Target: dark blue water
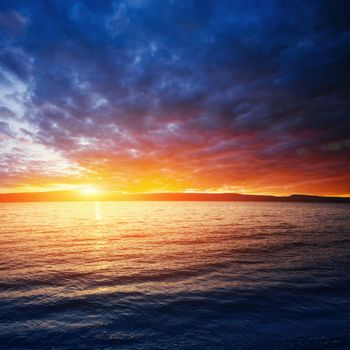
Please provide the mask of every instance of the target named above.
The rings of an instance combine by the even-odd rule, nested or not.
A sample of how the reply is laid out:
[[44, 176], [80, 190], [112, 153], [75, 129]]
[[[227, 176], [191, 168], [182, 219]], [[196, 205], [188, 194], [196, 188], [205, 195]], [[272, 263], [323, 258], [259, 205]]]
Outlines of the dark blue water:
[[182, 202], [116, 203], [109, 202], [99, 203], [88, 202], [84, 203], [50, 203], [0, 204], [0, 349], [346, 349], [350, 349], [350, 206], [334, 204]]

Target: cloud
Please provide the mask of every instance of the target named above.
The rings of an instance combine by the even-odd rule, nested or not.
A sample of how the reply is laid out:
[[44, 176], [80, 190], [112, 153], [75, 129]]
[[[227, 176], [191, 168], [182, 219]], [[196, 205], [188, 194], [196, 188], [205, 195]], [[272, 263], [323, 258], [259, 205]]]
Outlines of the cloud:
[[[349, 194], [349, 147], [344, 146], [349, 138], [349, 82], [347, 78], [350, 37], [349, 5], [343, 1], [311, 1], [303, 4], [269, 0], [263, 2], [249, 1], [151, 1], [87, 1], [50, 1], [31, 3], [16, 1], [1, 6], [0, 27], [2, 33], [0, 63], [1, 67], [0, 116], [3, 133], [15, 140], [24, 137], [34, 144], [60, 155], [61, 162], [79, 170], [74, 177], [74, 171], [67, 176], [67, 182], [81, 181], [85, 178], [108, 182], [112, 187], [130, 189], [130, 183], [145, 183], [139, 189], [175, 188], [179, 190], [238, 187], [264, 192], [326, 191], [335, 194]], [[12, 157], [10, 170], [17, 174], [23, 168], [14, 160], [22, 158], [9, 147], [2, 147], [2, 157]], [[39, 177], [46, 184], [58, 179], [43, 170]], [[6, 146], [10, 141], [1, 139]], [[14, 175], [12, 185], [18, 181]]]

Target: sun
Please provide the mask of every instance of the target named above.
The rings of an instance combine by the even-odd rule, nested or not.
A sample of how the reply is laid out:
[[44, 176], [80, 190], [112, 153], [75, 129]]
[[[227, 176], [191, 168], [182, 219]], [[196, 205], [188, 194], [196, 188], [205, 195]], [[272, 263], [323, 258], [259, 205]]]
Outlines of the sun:
[[90, 186], [83, 186], [80, 188], [80, 192], [85, 195], [93, 195], [97, 194], [101, 192], [98, 188], [88, 185]]

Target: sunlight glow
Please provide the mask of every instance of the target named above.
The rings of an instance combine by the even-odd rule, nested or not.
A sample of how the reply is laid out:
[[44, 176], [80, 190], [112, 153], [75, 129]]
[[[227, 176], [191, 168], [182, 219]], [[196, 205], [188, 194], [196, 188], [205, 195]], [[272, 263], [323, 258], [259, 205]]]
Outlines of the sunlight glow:
[[100, 193], [101, 191], [95, 187], [93, 186], [84, 186], [80, 188], [80, 192], [85, 195], [95, 195]]

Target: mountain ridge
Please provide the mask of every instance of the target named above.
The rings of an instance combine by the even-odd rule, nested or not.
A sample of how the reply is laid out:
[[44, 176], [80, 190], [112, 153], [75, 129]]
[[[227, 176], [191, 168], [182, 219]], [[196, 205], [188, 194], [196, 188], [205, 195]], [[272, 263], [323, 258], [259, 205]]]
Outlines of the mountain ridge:
[[350, 197], [341, 197], [319, 196], [300, 194], [295, 194], [288, 196], [260, 195], [229, 193], [204, 193], [200, 192], [194, 193], [175, 193], [171, 192], [165, 193], [146, 193], [124, 194], [112, 192], [102, 192], [94, 194], [84, 194], [79, 191], [53, 191], [49, 192], [38, 192], [16, 193], [4, 193], [0, 194], [0, 202], [43, 202], [66, 201], [245, 201], [268, 202], [317, 202], [340, 203], [350, 203]]

